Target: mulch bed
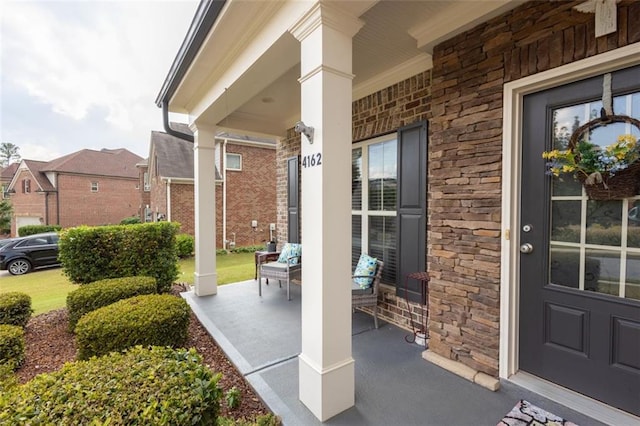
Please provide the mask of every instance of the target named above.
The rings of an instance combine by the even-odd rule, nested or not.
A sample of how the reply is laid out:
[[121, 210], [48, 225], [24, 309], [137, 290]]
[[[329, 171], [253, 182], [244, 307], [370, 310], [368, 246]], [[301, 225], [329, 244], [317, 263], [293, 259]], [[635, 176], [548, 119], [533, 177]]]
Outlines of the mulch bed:
[[[76, 356], [75, 336], [68, 331], [68, 314], [66, 309], [59, 309], [33, 317], [28, 323], [25, 331], [26, 347], [26, 361], [16, 373], [20, 382], [24, 383], [41, 373], [56, 371], [66, 362], [74, 361]], [[256, 416], [271, 413], [253, 389], [221, 350], [196, 317], [192, 313], [189, 329], [189, 336], [186, 347], [195, 349], [203, 358], [203, 362], [210, 367], [213, 371], [223, 373], [218, 385], [225, 391], [235, 387], [241, 392], [241, 403], [238, 408], [230, 410], [223, 399], [221, 403], [221, 416], [237, 419], [254, 419]]]

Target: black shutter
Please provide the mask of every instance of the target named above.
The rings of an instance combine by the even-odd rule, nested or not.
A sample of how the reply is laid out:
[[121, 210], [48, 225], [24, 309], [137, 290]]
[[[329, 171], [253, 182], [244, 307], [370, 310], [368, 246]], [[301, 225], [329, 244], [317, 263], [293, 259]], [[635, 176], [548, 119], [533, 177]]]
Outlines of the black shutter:
[[397, 252], [398, 266], [396, 280], [396, 294], [411, 301], [425, 303], [422, 299], [420, 283], [411, 279], [407, 284], [407, 292], [405, 292], [405, 278], [409, 273], [426, 271], [426, 236], [427, 186], [427, 122], [418, 122], [398, 129], [398, 156], [397, 232]]
[[287, 159], [287, 185], [288, 189], [287, 200], [287, 206], [288, 234], [287, 241], [293, 243], [299, 243], [299, 175], [298, 156]]

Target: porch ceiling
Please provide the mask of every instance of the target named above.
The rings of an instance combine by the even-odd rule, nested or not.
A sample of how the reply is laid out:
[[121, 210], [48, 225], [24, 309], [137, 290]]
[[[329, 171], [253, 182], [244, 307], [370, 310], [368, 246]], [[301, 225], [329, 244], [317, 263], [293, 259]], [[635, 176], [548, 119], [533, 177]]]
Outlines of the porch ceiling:
[[[526, 0], [429, 0], [423, 1], [382, 0], [372, 3], [360, 2], [357, 14], [365, 24], [353, 39], [353, 99], [360, 98], [430, 68], [432, 49], [436, 44], [519, 5]], [[213, 58], [209, 51], [216, 47], [220, 50], [220, 39], [224, 37], [239, 37], [238, 25], [226, 25], [229, 29], [209, 37], [171, 102], [171, 111], [198, 111], [192, 118], [227, 128], [255, 133], [282, 136], [300, 117], [300, 83], [299, 44], [288, 34], [284, 34], [250, 67], [230, 84], [225, 85], [224, 91], [213, 95], [209, 104], [195, 109], [199, 93], [211, 93], [208, 86], [212, 84], [211, 66], [202, 58]], [[272, 4], [260, 14], [257, 4], [252, 2], [252, 16], [266, 23], [265, 15], [276, 16], [289, 5], [281, 2], [278, 10]], [[344, 2], [334, 1], [335, 5], [352, 13], [357, 2]], [[237, 64], [227, 64], [225, 69], [215, 71], [221, 78]], [[300, 9], [291, 10], [290, 16], [299, 16]], [[237, 2], [228, 0], [230, 9]], [[218, 30], [222, 27], [222, 23], [216, 23]], [[242, 34], [245, 41], [248, 35]]]

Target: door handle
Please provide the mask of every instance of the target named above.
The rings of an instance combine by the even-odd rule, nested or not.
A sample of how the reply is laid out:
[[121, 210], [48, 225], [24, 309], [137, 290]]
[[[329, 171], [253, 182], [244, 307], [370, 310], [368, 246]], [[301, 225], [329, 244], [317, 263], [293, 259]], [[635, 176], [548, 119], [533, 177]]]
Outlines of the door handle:
[[525, 243], [520, 246], [520, 252], [524, 254], [529, 254], [533, 252], [533, 245], [530, 243]]

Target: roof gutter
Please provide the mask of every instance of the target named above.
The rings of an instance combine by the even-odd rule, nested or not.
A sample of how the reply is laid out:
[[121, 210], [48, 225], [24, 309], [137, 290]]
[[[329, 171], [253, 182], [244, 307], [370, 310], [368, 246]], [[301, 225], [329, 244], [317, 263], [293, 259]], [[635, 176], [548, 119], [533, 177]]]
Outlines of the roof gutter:
[[227, 0], [201, 0], [189, 29], [158, 95], [155, 102], [157, 106], [162, 108], [164, 129], [167, 134], [192, 142], [194, 141], [193, 136], [175, 130], [170, 127], [168, 116], [168, 107], [170, 99], [172, 98], [203, 43], [225, 4]]

